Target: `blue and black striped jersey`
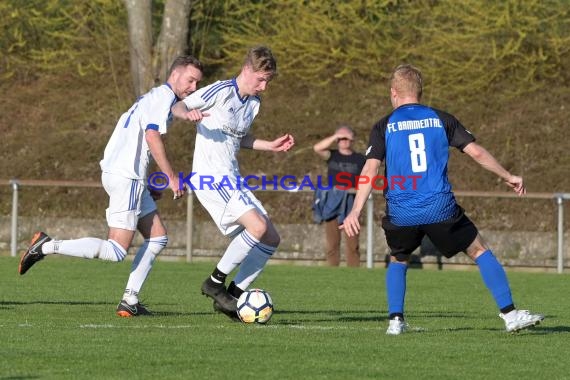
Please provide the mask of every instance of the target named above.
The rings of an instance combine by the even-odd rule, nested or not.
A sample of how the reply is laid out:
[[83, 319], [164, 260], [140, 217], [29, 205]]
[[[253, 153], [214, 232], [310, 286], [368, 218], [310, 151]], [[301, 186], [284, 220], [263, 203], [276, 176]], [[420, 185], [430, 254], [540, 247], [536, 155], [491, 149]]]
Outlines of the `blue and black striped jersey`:
[[399, 107], [375, 124], [370, 135], [369, 146], [365, 157], [385, 161], [385, 174], [388, 186], [384, 189], [387, 205], [386, 214], [395, 225], [407, 226], [437, 223], [452, 217], [456, 207], [456, 202], [447, 175], [447, 165], [449, 157], [449, 145], [461, 150], [475, 139], [453, 115], [421, 104], [406, 104]]

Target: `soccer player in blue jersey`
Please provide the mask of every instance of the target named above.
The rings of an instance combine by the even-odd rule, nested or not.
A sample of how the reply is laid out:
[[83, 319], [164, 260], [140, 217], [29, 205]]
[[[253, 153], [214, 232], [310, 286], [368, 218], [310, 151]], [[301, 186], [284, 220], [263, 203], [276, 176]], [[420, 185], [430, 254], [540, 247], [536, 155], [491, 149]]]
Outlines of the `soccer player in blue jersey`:
[[[213, 308], [236, 320], [237, 299], [259, 275], [280, 243], [280, 236], [260, 202], [251, 191], [238, 183], [241, 177], [237, 157], [240, 148], [274, 152], [286, 152], [294, 146], [294, 140], [291, 135], [285, 134], [273, 140], [263, 140], [255, 137], [252, 131], [252, 123], [258, 113], [261, 101], [259, 95], [265, 90], [277, 71], [276, 61], [270, 49], [264, 46], [258, 46], [249, 50], [239, 75], [233, 79], [218, 81], [202, 88], [176, 104], [172, 109], [174, 116], [192, 121], [194, 112], [207, 112], [209, 116], [203, 118], [197, 125], [197, 130], [192, 172], [196, 174], [190, 178], [193, 191], [202, 205], [209, 213], [222, 234], [232, 239], [213, 272], [203, 283], [201, 289], [203, 294], [213, 299]], [[239, 266], [239, 271], [226, 289], [225, 282], [228, 275]], [[212, 178], [214, 182], [204, 185], [200, 180], [205, 177]]]
[[[109, 228], [107, 239], [91, 237], [69, 240], [54, 240], [43, 232], [36, 232], [28, 249], [22, 256], [19, 266], [19, 272], [22, 276], [37, 262], [53, 254], [117, 262], [123, 261], [138, 229], [145, 241], [136, 253], [123, 297], [117, 307], [116, 314], [122, 317], [130, 317], [151, 314], [139, 301], [138, 295], [151, 269], [156, 257], [164, 248], [168, 242], [167, 231], [158, 213], [155, 201], [157, 195], [147, 188], [148, 167], [152, 157], [162, 172], [168, 176], [169, 186], [176, 199], [185, 194], [185, 190], [179, 186], [179, 180], [168, 159], [162, 137], [167, 131], [172, 119], [171, 108], [174, 103], [195, 91], [198, 83], [202, 78], [202, 63], [192, 56], [180, 56], [173, 61], [167, 82], [152, 89], [141, 97], [121, 116], [105, 149], [104, 156], [100, 163], [102, 174], [102, 184], [109, 197], [109, 206], [106, 211], [107, 221]], [[206, 115], [194, 113], [186, 116], [195, 122]]]
[[[407, 325], [404, 320], [404, 304], [407, 270], [411, 253], [420, 245], [423, 238], [426, 234], [445, 257], [449, 258], [460, 252], [464, 252], [477, 264], [483, 280], [495, 300], [508, 332], [513, 332], [539, 324], [545, 316], [515, 309], [506, 273], [478, 232], [476, 227], [456, 202], [447, 175], [447, 167], [450, 145], [465, 153], [484, 168], [497, 175], [521, 197], [526, 191], [522, 178], [511, 174], [486, 150], [475, 142], [474, 136], [451, 114], [420, 104], [422, 92], [422, 75], [418, 69], [410, 65], [399, 65], [392, 74], [390, 81], [390, 94], [393, 111], [375, 124], [370, 134], [369, 148], [366, 153], [367, 159], [361, 175], [371, 179], [377, 175], [381, 162], [385, 160], [385, 175], [390, 185], [384, 190], [386, 201], [386, 215], [381, 222], [391, 254], [391, 261], [386, 273], [386, 286], [390, 321], [387, 334], [398, 335], [405, 331]], [[360, 230], [359, 215], [372, 189], [372, 182], [362, 183], [358, 189], [352, 211], [343, 223], [347, 235], [354, 235]]]

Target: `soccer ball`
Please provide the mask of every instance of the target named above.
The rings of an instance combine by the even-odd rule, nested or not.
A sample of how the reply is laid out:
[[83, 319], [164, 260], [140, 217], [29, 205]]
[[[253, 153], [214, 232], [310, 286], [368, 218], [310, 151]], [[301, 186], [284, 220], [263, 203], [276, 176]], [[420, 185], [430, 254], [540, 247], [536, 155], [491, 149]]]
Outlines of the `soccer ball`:
[[261, 289], [251, 289], [244, 292], [239, 298], [237, 302], [237, 313], [241, 321], [245, 323], [258, 323], [263, 324], [269, 321], [273, 313], [273, 303], [269, 293]]

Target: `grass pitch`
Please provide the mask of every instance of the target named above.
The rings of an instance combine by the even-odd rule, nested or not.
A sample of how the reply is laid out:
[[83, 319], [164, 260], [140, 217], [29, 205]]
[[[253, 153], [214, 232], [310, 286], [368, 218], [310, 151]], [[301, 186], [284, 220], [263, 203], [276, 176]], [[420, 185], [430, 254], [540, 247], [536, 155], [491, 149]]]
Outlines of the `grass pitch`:
[[270, 291], [277, 310], [268, 325], [247, 325], [233, 322], [224, 316], [213, 312], [211, 302], [199, 293], [200, 283], [210, 273], [214, 263], [192, 264], [158, 261], [143, 291], [143, 299], [156, 316], [122, 319], [114, 314], [130, 269], [130, 262], [116, 264], [61, 257], [48, 257], [23, 276], [17, 274], [17, 258], [0, 257], [0, 379], [74, 379], [78, 378], [219, 379], [264, 378], [287, 379], [486, 379], [569, 378], [570, 314], [567, 301], [570, 287], [567, 275], [508, 272], [514, 297], [519, 307], [546, 314], [546, 320], [539, 327], [516, 334], [507, 334], [493, 302], [476, 271], [443, 271], [412, 269], [408, 272], [407, 319], [412, 329], [405, 336], [386, 336], [387, 319], [384, 269], [269, 266], [254, 285]]

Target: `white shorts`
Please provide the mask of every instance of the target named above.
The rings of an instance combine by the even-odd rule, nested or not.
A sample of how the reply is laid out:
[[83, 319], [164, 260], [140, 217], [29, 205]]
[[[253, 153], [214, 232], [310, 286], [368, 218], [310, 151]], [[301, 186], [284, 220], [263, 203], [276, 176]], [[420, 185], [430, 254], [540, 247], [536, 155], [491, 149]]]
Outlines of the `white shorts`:
[[[263, 207], [261, 203], [253, 194], [249, 189], [231, 189], [227, 187], [218, 187], [217, 189], [193, 190], [201, 204], [206, 209], [221, 232], [226, 236], [236, 234], [244, 227], [236, 221], [249, 210], [256, 209], [262, 215], [267, 215], [267, 211]], [[217, 185], [212, 186], [217, 187]]]
[[106, 215], [108, 226], [110, 227], [136, 231], [139, 219], [151, 213], [157, 209], [155, 201], [152, 198], [144, 180], [130, 179], [114, 174], [102, 172], [102, 183], [105, 190], [109, 196], [109, 206], [106, 210]]

